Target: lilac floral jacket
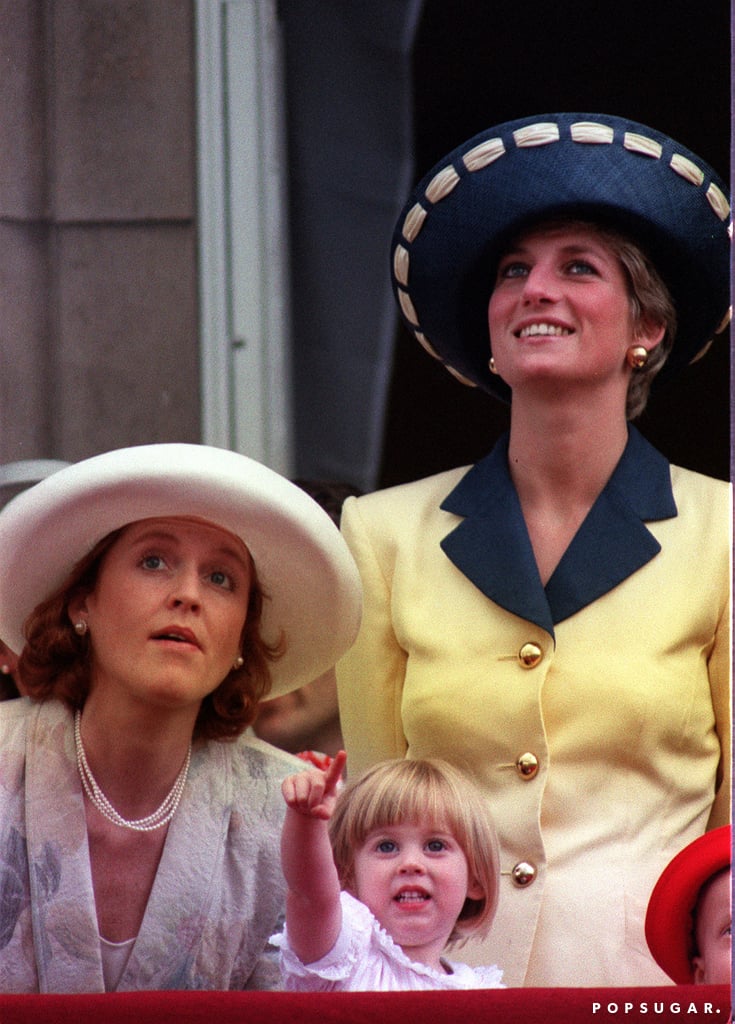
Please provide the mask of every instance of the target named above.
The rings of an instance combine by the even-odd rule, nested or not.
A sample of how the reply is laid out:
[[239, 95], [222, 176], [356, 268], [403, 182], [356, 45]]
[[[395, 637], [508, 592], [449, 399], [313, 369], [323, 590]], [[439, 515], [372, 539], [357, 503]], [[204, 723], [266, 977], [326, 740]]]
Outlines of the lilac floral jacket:
[[[195, 748], [184, 795], [171, 825], [141, 928], [117, 990], [273, 988], [278, 984], [276, 957], [265, 948], [281, 917], [285, 890], [280, 868], [279, 841], [284, 808], [279, 782], [302, 763], [255, 738], [243, 737], [234, 743], [210, 742]], [[81, 784], [76, 767], [72, 715], [56, 700], [40, 704], [22, 698], [0, 704], [0, 992], [82, 993], [104, 991], [104, 987]]]

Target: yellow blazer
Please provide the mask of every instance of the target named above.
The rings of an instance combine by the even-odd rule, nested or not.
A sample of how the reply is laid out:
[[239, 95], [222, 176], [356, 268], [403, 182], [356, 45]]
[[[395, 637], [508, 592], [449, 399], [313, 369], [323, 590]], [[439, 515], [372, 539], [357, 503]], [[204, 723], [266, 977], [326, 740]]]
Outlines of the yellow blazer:
[[365, 594], [363, 624], [357, 643], [338, 666], [340, 708], [351, 776], [384, 757], [440, 755], [466, 769], [486, 792], [501, 844], [501, 899], [489, 940], [462, 948], [465, 961], [500, 965], [508, 985], [555, 986], [670, 984], [648, 953], [643, 926], [648, 897], [659, 875], [674, 854], [703, 831], [729, 819], [730, 657], [730, 485], [668, 464], [632, 427], [627, 448], [615, 471], [546, 587], [542, 586], [507, 465], [507, 438], [479, 464], [346, 502], [341, 527], [361, 570]]

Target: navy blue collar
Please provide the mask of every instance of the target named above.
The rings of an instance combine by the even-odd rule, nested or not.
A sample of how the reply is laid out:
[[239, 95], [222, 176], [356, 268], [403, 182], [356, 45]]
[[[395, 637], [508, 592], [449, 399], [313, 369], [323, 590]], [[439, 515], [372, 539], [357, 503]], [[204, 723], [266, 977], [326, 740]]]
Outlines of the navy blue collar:
[[658, 554], [661, 546], [646, 527], [645, 522], [676, 517], [677, 510], [672, 491], [669, 462], [631, 426], [627, 445], [613, 473], [545, 587], [540, 578], [518, 498], [508, 470], [508, 434], [501, 438], [488, 456], [473, 466], [443, 502], [440, 508], [465, 518], [440, 544], [448, 557], [486, 596], [506, 610], [536, 624], [553, 636], [554, 626], [614, 588]]

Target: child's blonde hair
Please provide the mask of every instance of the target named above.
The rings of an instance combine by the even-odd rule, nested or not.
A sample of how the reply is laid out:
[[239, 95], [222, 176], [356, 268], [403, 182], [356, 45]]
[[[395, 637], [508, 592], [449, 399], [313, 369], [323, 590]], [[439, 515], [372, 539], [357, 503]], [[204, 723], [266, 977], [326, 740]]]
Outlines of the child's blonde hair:
[[406, 822], [423, 822], [446, 829], [460, 845], [467, 859], [469, 878], [478, 883], [485, 895], [480, 899], [467, 898], [448, 942], [462, 941], [473, 933], [485, 934], [489, 929], [497, 907], [499, 884], [499, 857], [497, 837], [484, 799], [469, 778], [444, 760], [430, 759], [397, 759], [378, 763], [357, 779], [348, 783], [339, 796], [328, 828], [334, 859], [341, 885], [348, 890], [353, 882], [354, 855], [356, 850], [374, 830]]

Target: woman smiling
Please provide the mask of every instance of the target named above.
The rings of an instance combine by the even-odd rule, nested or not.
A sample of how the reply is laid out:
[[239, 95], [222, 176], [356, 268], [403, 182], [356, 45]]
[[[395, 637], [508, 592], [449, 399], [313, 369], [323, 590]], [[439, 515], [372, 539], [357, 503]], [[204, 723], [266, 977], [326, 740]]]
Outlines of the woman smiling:
[[730, 499], [728, 484], [669, 464], [630, 423], [644, 410], [649, 389], [702, 355], [727, 320], [729, 297], [729, 208], [722, 183], [699, 157], [659, 132], [626, 119], [597, 114], [556, 114], [497, 125], [457, 148], [418, 184], [398, 221], [390, 254], [395, 294], [410, 331], [456, 378], [510, 403], [510, 431], [479, 464], [345, 502], [341, 528], [360, 567], [366, 609], [358, 641], [338, 668], [341, 717], [351, 773], [387, 757], [441, 757], [465, 769], [481, 784], [498, 827], [501, 850], [501, 895], [495, 927], [473, 962], [502, 964], [508, 985], [562, 986], [666, 984], [666, 977], [648, 952], [643, 926], [647, 898], [663, 867], [683, 845], [729, 817]]

